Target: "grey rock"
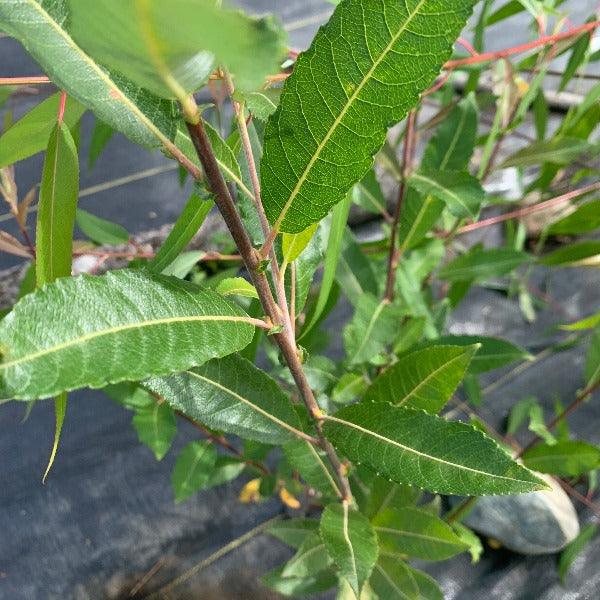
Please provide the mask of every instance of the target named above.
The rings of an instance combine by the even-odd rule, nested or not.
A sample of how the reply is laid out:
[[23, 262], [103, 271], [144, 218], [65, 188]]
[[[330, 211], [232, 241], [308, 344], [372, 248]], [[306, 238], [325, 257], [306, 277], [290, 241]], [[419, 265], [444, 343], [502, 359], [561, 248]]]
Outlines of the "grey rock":
[[515, 552], [528, 555], [552, 554], [561, 550], [579, 534], [579, 524], [577, 514], [569, 498], [557, 482], [551, 477], [540, 475], [552, 488], [551, 490], [511, 496], [490, 496], [480, 498], [474, 508], [464, 520], [464, 523], [476, 531], [499, 542], [505, 547]]

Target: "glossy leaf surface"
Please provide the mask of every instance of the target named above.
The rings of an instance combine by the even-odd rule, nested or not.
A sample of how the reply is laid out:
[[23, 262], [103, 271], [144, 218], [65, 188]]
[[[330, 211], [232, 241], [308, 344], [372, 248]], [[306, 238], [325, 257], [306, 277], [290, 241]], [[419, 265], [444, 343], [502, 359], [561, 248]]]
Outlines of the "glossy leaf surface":
[[368, 466], [384, 476], [400, 483], [406, 483], [437, 493], [464, 495], [486, 495], [522, 493], [546, 488], [545, 484], [526, 469], [516, 463], [491, 439], [475, 428], [458, 422], [449, 422], [419, 410], [395, 407], [385, 403], [365, 402], [339, 410], [334, 417], [326, 417], [325, 432], [336, 448], [354, 462]]
[[[242, 349], [251, 341], [255, 329], [243, 311], [214, 292], [173, 278], [148, 273], [141, 270], [121, 270], [99, 277], [82, 276], [58, 280], [24, 297], [0, 324], [0, 342], [2, 349], [2, 362], [0, 366], [0, 396], [5, 398], [28, 399], [41, 398], [85, 386], [95, 388], [125, 380], [134, 380], [181, 370]], [[36, 323], [45, 323], [43, 330]]]
[[150, 379], [144, 385], [167, 401], [174, 408], [212, 428], [267, 443], [280, 443], [288, 441], [294, 437], [293, 433], [299, 429], [299, 421], [290, 401], [273, 379], [245, 359], [236, 354], [221, 359], [211, 361], [200, 367], [167, 377]]
[[382, 146], [388, 126], [403, 119], [417, 101], [420, 93], [432, 83], [451, 52], [453, 43], [468, 20], [475, 2], [471, 0], [458, 0], [450, 6], [440, 0], [420, 0], [409, 3], [400, 3], [394, 0], [342, 0], [325, 27], [321, 28], [308, 51], [300, 56], [292, 74], [285, 84], [279, 107], [267, 124], [261, 172], [264, 204], [268, 219], [284, 232], [294, 233], [323, 218], [366, 173], [373, 163], [373, 156]]

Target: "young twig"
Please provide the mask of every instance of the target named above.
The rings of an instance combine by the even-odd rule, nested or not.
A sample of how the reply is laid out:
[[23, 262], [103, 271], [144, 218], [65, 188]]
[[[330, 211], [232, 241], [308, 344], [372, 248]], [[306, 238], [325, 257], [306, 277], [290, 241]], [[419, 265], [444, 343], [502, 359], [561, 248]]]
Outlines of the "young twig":
[[411, 111], [407, 117], [406, 132], [403, 151], [402, 180], [399, 187], [398, 198], [395, 206], [390, 236], [390, 244], [386, 285], [384, 299], [388, 302], [392, 302], [394, 295], [394, 289], [396, 272], [401, 255], [400, 249], [397, 246], [397, 240], [402, 208], [406, 191], [406, 181], [411, 165], [414, 148], [416, 125], [416, 111]]
[[[260, 184], [257, 168], [244, 114], [244, 106], [234, 98], [234, 87], [231, 77], [228, 73], [224, 73], [224, 80], [233, 105], [241, 140], [248, 166], [253, 190], [255, 207], [258, 213], [265, 241], [272, 235], [271, 228], [266, 216], [262, 200]], [[273, 244], [269, 251], [270, 262], [278, 304], [284, 319], [283, 325], [289, 336], [294, 336], [294, 330], [291, 320], [286, 298], [284, 281], [279, 266]]]
[[[576, 397], [562, 412], [551, 420], [545, 427], [551, 432], [556, 426], [588, 400], [600, 387], [600, 379], [598, 381], [588, 386], [581, 392]], [[517, 455], [517, 458], [522, 456], [525, 452], [537, 444], [541, 438], [537, 435], [533, 440], [526, 445]]]
[[[256, 289], [265, 312], [274, 325], [284, 325], [286, 317], [274, 300], [269, 284], [261, 266], [262, 261], [259, 253], [253, 248], [250, 239], [238, 214], [235, 205], [221, 173], [201, 119], [197, 124], [188, 123], [188, 127], [193, 143], [205, 172], [206, 179], [214, 195], [215, 202], [236, 244]], [[322, 414], [302, 367], [295, 341], [287, 332], [285, 326], [282, 331], [273, 335], [285, 359], [315, 426], [321, 446], [326, 453], [335, 472], [344, 498], [351, 498], [351, 490], [342, 465], [335, 451], [322, 432]]]

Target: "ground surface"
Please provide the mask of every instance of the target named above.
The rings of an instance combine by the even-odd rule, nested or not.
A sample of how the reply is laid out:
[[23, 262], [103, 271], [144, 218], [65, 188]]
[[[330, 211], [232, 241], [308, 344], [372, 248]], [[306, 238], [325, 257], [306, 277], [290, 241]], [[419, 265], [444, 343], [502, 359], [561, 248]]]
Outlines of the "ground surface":
[[[45, 487], [40, 482], [53, 432], [53, 417], [49, 403], [38, 403], [29, 419], [22, 425], [23, 407], [15, 403], [0, 407], [0, 595], [1, 600], [84, 599], [125, 598], [141, 576], [160, 560], [161, 568], [153, 581], [164, 582], [279, 511], [274, 503], [238, 510], [239, 482], [199, 495], [177, 507], [172, 500], [169, 481], [175, 451], [158, 464], [149, 451], [139, 445], [127, 414], [99, 392], [84, 391], [73, 394], [56, 465]], [[174, 219], [187, 196], [178, 186], [176, 173], [162, 155], [143, 152], [117, 135], [92, 171], [83, 170], [82, 187], [89, 190], [81, 206], [125, 225], [131, 231], [143, 231]], [[554, 557], [524, 558], [507, 552], [487, 550], [482, 562], [472, 568], [465, 556], [431, 568], [449, 599], [556, 600], [561, 599], [586, 600], [598, 597], [600, 586], [600, 537], [575, 564], [566, 587], [558, 585]], [[507, 336], [537, 353], [558, 335], [549, 327], [558, 321], [570, 321], [595, 311], [600, 303], [600, 274], [588, 271], [557, 271], [549, 281], [539, 281], [568, 314], [547, 309], [535, 325], [525, 326], [515, 305], [494, 292], [476, 289], [461, 306], [452, 323], [452, 332]], [[286, 552], [280, 544], [261, 537], [192, 579], [173, 598], [251, 599], [272, 597], [255, 579], [282, 560]], [[513, 402], [533, 393], [549, 407], [557, 395], [568, 402], [581, 384], [582, 352], [577, 349], [552, 356], [491, 392], [482, 411], [493, 424], [500, 424]], [[331, 9], [327, 3], [315, 0], [299, 1], [247, 0], [257, 13], [277, 9], [290, 31], [293, 46], [305, 47], [319, 22]], [[39, 70], [12, 39], [0, 38], [0, 76], [39, 74]], [[581, 438], [600, 444], [600, 409], [598, 399], [573, 416], [572, 425]], [[18, 182], [25, 191], [39, 179], [42, 157], [33, 157], [18, 168]], [[512, 27], [490, 41], [490, 48], [505, 47], [525, 38], [524, 28]], [[581, 22], [596, 4], [590, 0], [574, 0], [572, 22]], [[330, 320], [331, 331], [339, 331], [346, 314], [343, 309]], [[175, 450], [192, 437], [192, 431], [181, 425]], [[31, 107], [39, 98], [19, 97], [18, 114]], [[14, 264], [11, 258], [0, 254], [0, 268]], [[109, 187], [95, 193], [88, 188], [108, 182]], [[121, 177], [131, 178], [128, 184], [116, 185]], [[89, 130], [92, 120], [86, 116], [84, 127]], [[589, 512], [581, 511], [582, 521], [590, 518]], [[490, 382], [503, 374], [493, 372]]]

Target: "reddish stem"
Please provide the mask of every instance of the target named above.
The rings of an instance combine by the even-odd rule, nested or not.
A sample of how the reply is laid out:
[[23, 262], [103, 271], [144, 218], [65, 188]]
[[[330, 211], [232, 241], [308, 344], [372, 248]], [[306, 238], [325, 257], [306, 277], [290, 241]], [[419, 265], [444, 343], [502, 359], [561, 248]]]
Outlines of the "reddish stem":
[[58, 114], [57, 121], [60, 126], [63, 123], [65, 111], [66, 107], [67, 95], [65, 91], [61, 91], [60, 97]]
[[600, 21], [594, 21], [580, 26], [565, 32], [551, 35], [543, 36], [533, 41], [502, 50], [489, 52], [447, 62], [444, 67], [446, 69], [454, 69], [460, 67], [509, 57], [515, 54], [519, 54], [538, 47], [555, 43], [578, 35], [582, 33], [594, 31], [600, 25]]

